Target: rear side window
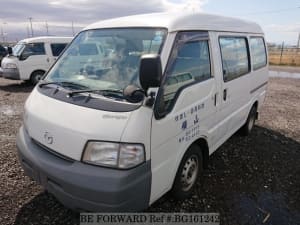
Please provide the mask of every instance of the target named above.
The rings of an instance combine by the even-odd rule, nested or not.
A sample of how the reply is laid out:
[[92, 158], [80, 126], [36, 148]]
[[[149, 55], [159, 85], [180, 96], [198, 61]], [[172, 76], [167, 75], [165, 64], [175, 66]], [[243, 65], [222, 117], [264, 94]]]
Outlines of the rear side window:
[[248, 73], [250, 71], [249, 54], [248, 50], [247, 39], [244, 37], [220, 37], [219, 40], [221, 52], [222, 60], [223, 72], [224, 82], [229, 81]]
[[263, 67], [266, 66], [267, 62], [267, 58], [265, 45], [264, 40], [262, 37], [251, 37], [250, 40], [250, 46], [252, 58], [252, 63], [254, 71], [255, 70]]
[[211, 77], [211, 73], [210, 58], [208, 40], [208, 34], [203, 32], [182, 32], [177, 35], [176, 39], [176, 43], [172, 51], [171, 55], [166, 72], [166, 80], [164, 86], [164, 107], [166, 111], [170, 111], [174, 102], [176, 101], [175, 97], [177, 92], [179, 92], [183, 87], [192, 83], [200, 82], [208, 79]]
[[50, 44], [53, 57], [54, 56], [59, 56], [62, 51], [63, 51], [67, 44], [65, 43], [52, 43], [54, 44]]

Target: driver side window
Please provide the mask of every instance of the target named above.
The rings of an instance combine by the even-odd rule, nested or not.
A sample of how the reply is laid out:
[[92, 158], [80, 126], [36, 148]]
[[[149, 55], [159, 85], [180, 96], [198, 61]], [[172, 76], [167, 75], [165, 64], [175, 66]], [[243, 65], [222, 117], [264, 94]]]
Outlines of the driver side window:
[[31, 44], [26, 44], [26, 46], [22, 54], [25, 58], [28, 58], [29, 56], [36, 55], [44, 55], [46, 54], [45, 50], [44, 43], [29, 43]]
[[172, 108], [176, 101], [177, 97], [181, 90], [190, 85], [209, 79], [211, 76], [211, 70], [209, 49], [208, 38], [208, 32], [181, 32], [177, 35], [175, 44], [172, 51], [171, 56], [169, 60], [166, 72], [166, 77], [165, 82], [163, 88], [163, 101], [161, 101], [161, 105], [165, 112], [169, 112]]

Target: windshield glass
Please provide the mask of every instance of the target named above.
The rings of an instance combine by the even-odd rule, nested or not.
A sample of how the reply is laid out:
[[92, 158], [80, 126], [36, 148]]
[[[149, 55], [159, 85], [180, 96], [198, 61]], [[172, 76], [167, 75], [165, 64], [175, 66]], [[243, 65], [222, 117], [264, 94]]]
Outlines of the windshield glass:
[[12, 49], [14, 57], [15, 56], [20, 56], [22, 52], [25, 47], [25, 44], [23, 43], [20, 43], [16, 44]]
[[91, 89], [112, 89], [123, 90], [127, 85], [132, 84], [140, 87], [139, 83], [138, 70], [140, 57], [144, 54], [157, 53], [159, 54], [167, 32], [165, 29], [157, 28], [120, 28], [116, 29], [106, 29], [90, 30], [82, 32], [78, 35], [68, 48], [49, 72], [45, 80], [51, 82], [71, 82], [76, 83]]

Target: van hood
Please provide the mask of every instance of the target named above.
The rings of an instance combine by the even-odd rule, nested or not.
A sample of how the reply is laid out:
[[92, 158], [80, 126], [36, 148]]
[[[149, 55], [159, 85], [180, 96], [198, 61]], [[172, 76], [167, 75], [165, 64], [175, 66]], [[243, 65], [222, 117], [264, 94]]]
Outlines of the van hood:
[[131, 112], [110, 112], [88, 108], [68, 103], [48, 97], [38, 92], [36, 88], [35, 88], [30, 95], [25, 104], [24, 125], [30, 137], [39, 144], [44, 146], [49, 149], [74, 160], [81, 160], [82, 154], [86, 144], [90, 140], [108, 141], [119, 142], [131, 114]]

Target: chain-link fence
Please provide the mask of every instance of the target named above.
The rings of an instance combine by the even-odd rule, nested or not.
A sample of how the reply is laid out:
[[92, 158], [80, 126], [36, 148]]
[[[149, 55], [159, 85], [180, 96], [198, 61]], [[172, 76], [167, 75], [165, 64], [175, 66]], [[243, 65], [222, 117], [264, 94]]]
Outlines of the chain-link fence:
[[269, 56], [269, 64], [272, 65], [285, 65], [296, 66], [300, 66], [300, 48], [282, 47], [270, 47], [268, 48]]

